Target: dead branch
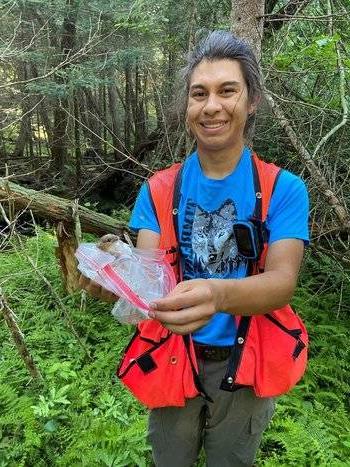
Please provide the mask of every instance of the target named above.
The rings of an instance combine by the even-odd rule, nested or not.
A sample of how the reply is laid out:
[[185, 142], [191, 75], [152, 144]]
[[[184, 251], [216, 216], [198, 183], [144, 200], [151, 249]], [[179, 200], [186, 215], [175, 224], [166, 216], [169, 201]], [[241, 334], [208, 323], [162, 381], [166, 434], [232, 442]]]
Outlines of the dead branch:
[[264, 15], [264, 27], [275, 30], [275, 31], [281, 29], [284, 23], [284, 21], [293, 19], [299, 13], [312, 1], [310, 0], [290, 0], [287, 4], [282, 7], [279, 11], [273, 14]]
[[8, 305], [0, 287], [0, 311], [4, 317], [6, 323], [12, 335], [12, 337], [18, 352], [24, 363], [27, 369], [34, 380], [41, 381], [43, 380], [42, 376], [39, 369], [36, 365], [30, 352], [25, 342], [23, 334], [18, 325], [15, 318], [15, 315], [11, 309]]
[[297, 20], [320, 21], [327, 21], [331, 18], [338, 18], [338, 20], [341, 20], [348, 21], [348, 18], [344, 17], [344, 15], [343, 14], [321, 15], [310, 16], [304, 15], [282, 15], [279, 17], [274, 17], [278, 14], [276, 13], [272, 14], [268, 14], [264, 15], [265, 21], [266, 22], [285, 22], [293, 20]]
[[[322, 138], [317, 145], [311, 157], [314, 158], [320, 149], [329, 139], [332, 136], [341, 128], [347, 123], [348, 119], [348, 106], [346, 92], [346, 82], [345, 71], [340, 51], [340, 47], [341, 41], [337, 41], [335, 45], [335, 49], [337, 54], [337, 65], [339, 73], [340, 80], [339, 85], [339, 90], [342, 106], [343, 112], [343, 116], [341, 122], [336, 125], [325, 135]], [[329, 22], [330, 33], [333, 34], [333, 24], [331, 16]], [[328, 1], [328, 10], [331, 11], [331, 5]]]
[[[148, 168], [148, 166], [142, 163], [137, 160], [131, 155], [129, 155], [117, 148], [111, 143], [96, 133], [86, 125], [82, 121], [78, 119], [70, 112], [66, 108], [61, 109], [66, 112], [68, 116], [78, 123], [103, 143], [104, 143], [119, 154], [124, 157], [125, 160], [129, 160], [149, 172], [152, 173], [151, 169]], [[111, 135], [115, 137], [120, 141], [111, 129], [108, 129]], [[104, 165], [108, 165], [100, 156], [99, 158]]]
[[298, 154], [320, 191], [326, 199], [329, 204], [332, 208], [340, 224], [341, 229], [345, 231], [350, 231], [350, 216], [347, 208], [330, 188], [328, 182], [315, 163], [311, 155], [297, 136], [291, 124], [269, 92], [266, 90], [266, 98], [275, 117], [286, 133], [290, 141], [296, 150]]
[[[47, 72], [29, 79], [16, 81], [12, 82], [7, 82], [1, 85], [0, 84], [0, 89], [7, 88], [14, 86], [17, 86], [22, 84], [26, 84], [40, 80], [45, 79], [53, 75], [70, 64], [74, 63], [82, 57], [86, 56], [92, 50], [99, 44], [105, 40], [110, 36], [114, 34], [114, 31], [102, 37], [94, 42], [94, 40], [97, 36], [99, 29], [98, 29], [91, 35], [89, 35], [88, 41], [77, 51], [73, 53], [68, 53], [65, 59], [57, 65], [52, 68]], [[97, 29], [101, 26], [98, 24]]]

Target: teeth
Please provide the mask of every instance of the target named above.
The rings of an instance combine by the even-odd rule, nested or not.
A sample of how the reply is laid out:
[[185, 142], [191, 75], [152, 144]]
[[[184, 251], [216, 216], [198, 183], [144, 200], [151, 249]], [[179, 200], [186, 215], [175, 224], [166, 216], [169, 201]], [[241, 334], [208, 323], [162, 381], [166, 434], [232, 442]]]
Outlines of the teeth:
[[213, 129], [218, 128], [224, 125], [224, 123], [219, 123], [215, 124], [204, 124], [202, 125], [206, 128]]

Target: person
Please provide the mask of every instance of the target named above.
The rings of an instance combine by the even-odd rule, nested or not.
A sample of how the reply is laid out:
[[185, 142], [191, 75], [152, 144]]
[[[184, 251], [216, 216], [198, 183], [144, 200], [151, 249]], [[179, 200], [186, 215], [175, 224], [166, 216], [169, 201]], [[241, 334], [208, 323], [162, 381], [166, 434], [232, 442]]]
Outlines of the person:
[[[239, 253], [236, 240], [232, 233], [232, 225], [238, 220], [249, 219], [254, 210], [255, 200], [252, 166], [252, 150], [246, 145], [246, 138], [252, 126], [262, 94], [260, 71], [255, 57], [248, 44], [226, 31], [213, 31], [189, 55], [187, 65], [183, 71], [185, 89], [186, 125], [196, 142], [196, 149], [183, 163], [178, 212], [179, 243], [183, 279], [168, 296], [153, 303], [150, 317], [158, 321], [174, 333], [182, 335], [191, 334], [196, 350], [200, 380], [213, 402], [209, 402], [201, 395], [187, 401], [185, 407], [165, 407], [152, 409], [149, 419], [149, 437], [156, 467], [184, 467], [194, 465], [202, 446], [205, 451], [207, 466], [212, 467], [232, 467], [249, 466], [253, 464], [263, 433], [274, 412], [275, 399], [271, 397], [257, 397], [251, 388], [244, 387], [232, 392], [220, 390], [220, 385], [237, 332], [235, 316], [263, 314], [282, 307], [289, 302], [295, 288], [305, 246], [308, 242], [308, 197], [305, 185], [299, 177], [285, 170], [280, 173], [270, 201], [266, 223], [269, 233], [268, 248], [264, 272], [248, 276], [248, 262]], [[138, 233], [137, 246], [146, 249], [158, 247], [161, 231], [147, 185], [140, 188], [129, 226]]]

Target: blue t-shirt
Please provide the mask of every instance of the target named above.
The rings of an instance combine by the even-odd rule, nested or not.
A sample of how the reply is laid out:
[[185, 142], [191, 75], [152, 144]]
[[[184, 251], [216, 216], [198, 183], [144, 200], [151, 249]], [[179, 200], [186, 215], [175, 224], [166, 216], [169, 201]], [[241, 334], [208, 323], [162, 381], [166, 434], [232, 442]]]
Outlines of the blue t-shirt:
[[[255, 200], [251, 155], [250, 148], [244, 148], [240, 159], [233, 172], [222, 179], [210, 179], [203, 172], [197, 152], [189, 156], [184, 163], [179, 208], [179, 226], [180, 246], [184, 279], [205, 278], [231, 278], [238, 279], [246, 276], [246, 262], [239, 257], [235, 239], [232, 235], [232, 223], [237, 220], [248, 220], [254, 212]], [[308, 194], [304, 183], [300, 178], [287, 171], [283, 170], [278, 179], [270, 204], [266, 221], [270, 233], [269, 245], [278, 240], [291, 238], [300, 239], [308, 244]], [[234, 317], [230, 313], [217, 312], [205, 326], [193, 333], [193, 338], [196, 342], [219, 346], [232, 345], [235, 339], [236, 329]], [[144, 183], [138, 195], [129, 225], [132, 230], [147, 229], [160, 233], [158, 222], [152, 207], [147, 187]]]

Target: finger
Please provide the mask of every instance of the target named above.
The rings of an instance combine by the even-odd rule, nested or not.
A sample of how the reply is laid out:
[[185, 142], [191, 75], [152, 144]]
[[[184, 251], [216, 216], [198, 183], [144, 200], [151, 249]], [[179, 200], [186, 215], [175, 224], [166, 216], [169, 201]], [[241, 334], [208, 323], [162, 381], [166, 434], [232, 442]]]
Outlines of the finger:
[[151, 308], [159, 311], [178, 310], [191, 307], [207, 301], [211, 298], [207, 292], [207, 288], [195, 288], [185, 292], [167, 296], [167, 297], [160, 299], [154, 300], [151, 305]]
[[190, 291], [199, 286], [203, 286], [203, 283], [205, 283], [205, 279], [191, 279], [193, 280], [189, 280], [183, 281], [178, 283], [175, 287], [167, 296], [168, 297], [174, 296], [175, 295], [184, 293]]
[[189, 334], [201, 328], [205, 325], [207, 324], [207, 320], [201, 320], [185, 325], [165, 325], [165, 327], [175, 334], [184, 335]]
[[198, 306], [176, 311], [153, 311], [154, 319], [155, 319], [165, 324], [174, 325], [185, 325], [202, 319], [208, 320], [211, 316], [211, 312], [208, 306], [208, 309], [201, 306]]

